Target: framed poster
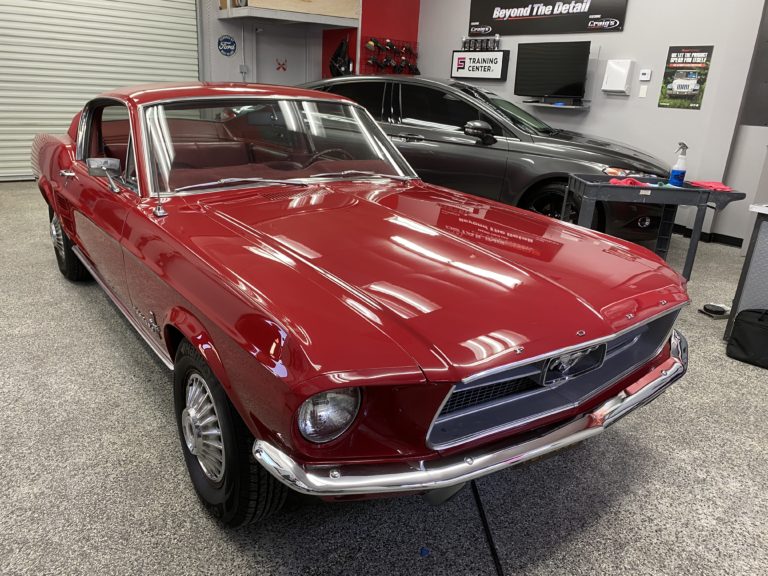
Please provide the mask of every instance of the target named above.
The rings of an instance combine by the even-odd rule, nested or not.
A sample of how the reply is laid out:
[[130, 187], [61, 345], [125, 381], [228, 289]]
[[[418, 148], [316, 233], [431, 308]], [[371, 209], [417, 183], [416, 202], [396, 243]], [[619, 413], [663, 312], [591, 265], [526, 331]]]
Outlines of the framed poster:
[[494, 51], [454, 51], [452, 57], [451, 78], [461, 79], [465, 78], [476, 79], [499, 80], [505, 81], [507, 77], [510, 54], [510, 50], [498, 50]]
[[493, 34], [507, 35], [558, 34], [589, 32], [614, 32], [623, 31], [628, 0], [540, 0], [533, 2], [529, 0], [472, 0], [470, 11], [469, 36], [485, 36]]
[[669, 49], [658, 106], [660, 107], [697, 110], [701, 108], [710, 66], [714, 46], [676, 46]]

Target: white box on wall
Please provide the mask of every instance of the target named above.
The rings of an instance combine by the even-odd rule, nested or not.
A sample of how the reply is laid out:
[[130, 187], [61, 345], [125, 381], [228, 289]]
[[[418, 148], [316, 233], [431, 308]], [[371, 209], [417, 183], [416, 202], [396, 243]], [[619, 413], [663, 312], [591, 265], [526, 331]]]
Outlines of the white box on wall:
[[630, 94], [631, 84], [631, 80], [633, 76], [635, 63], [634, 60], [624, 59], [618, 60], [608, 60], [606, 70], [602, 87], [602, 91], [615, 94]]

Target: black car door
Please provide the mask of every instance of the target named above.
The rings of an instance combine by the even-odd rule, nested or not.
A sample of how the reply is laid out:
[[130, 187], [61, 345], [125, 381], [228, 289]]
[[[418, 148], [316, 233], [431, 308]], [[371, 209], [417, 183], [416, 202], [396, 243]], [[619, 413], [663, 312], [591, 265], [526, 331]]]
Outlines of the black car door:
[[[401, 152], [423, 180], [439, 185], [494, 199], [499, 199], [505, 179], [508, 151], [508, 140], [501, 126], [485, 115], [479, 109], [459, 95], [439, 89], [406, 82], [393, 83], [391, 95], [393, 112], [392, 121], [388, 122], [386, 113], [381, 125]], [[469, 120], [483, 120], [492, 125], [496, 142], [485, 144], [478, 139], [464, 134], [463, 127]]]

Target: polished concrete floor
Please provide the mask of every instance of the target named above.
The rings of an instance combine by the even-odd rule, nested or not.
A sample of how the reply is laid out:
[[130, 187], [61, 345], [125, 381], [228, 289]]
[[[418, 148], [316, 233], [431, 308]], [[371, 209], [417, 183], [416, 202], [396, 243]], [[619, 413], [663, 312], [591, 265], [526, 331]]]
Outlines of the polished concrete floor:
[[[269, 524], [233, 531], [223, 529], [201, 508], [187, 478], [173, 420], [170, 377], [95, 284], [72, 285], [58, 273], [48, 238], [46, 209], [33, 183], [0, 184], [0, 574], [383, 574], [496, 574], [476, 506], [469, 489], [444, 506], [431, 507], [418, 497], [358, 503], [297, 502]], [[743, 260], [735, 248], [702, 244], [689, 288], [695, 304], [684, 311], [678, 325], [690, 339], [690, 373], [651, 405], [631, 415], [599, 437], [545, 461], [500, 473], [477, 482], [506, 575], [753, 575], [768, 574], [768, 372], [726, 358], [721, 337], [725, 325], [695, 312], [705, 302], [730, 303]], [[676, 237], [671, 262], [680, 265], [686, 241]]]

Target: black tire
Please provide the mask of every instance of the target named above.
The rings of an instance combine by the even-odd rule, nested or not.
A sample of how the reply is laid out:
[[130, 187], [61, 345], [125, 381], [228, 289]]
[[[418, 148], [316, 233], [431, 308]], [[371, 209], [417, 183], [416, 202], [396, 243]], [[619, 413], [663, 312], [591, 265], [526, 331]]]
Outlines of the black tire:
[[[518, 205], [521, 208], [561, 220], [563, 200], [567, 190], [567, 184], [563, 182], [549, 182], [526, 193]], [[568, 201], [568, 215], [565, 221], [576, 224], [578, 223], [581, 204], [580, 199], [569, 194]], [[604, 231], [603, 207], [598, 203], [594, 213], [591, 228], [600, 231]]]
[[[199, 498], [212, 515], [227, 526], [234, 527], [253, 523], [265, 519], [279, 511], [285, 502], [287, 488], [262, 467], [252, 456], [253, 437], [230, 402], [221, 385], [199, 352], [187, 341], [183, 339], [177, 350], [174, 368], [174, 394], [176, 419], [182, 450], [191, 480]], [[214, 414], [218, 419], [219, 438], [223, 449], [221, 468], [208, 470], [202, 464], [205, 460], [192, 453], [185, 436], [184, 427], [191, 424], [189, 414], [184, 424], [184, 412], [187, 407], [187, 388], [190, 381], [199, 385], [198, 377], [204, 381], [215, 409]], [[217, 472], [221, 473], [220, 479], [213, 479]]]
[[90, 274], [83, 264], [73, 251], [73, 244], [63, 229], [57, 215], [49, 205], [49, 221], [51, 238], [58, 267], [63, 276], [73, 282], [77, 282], [90, 279]]

